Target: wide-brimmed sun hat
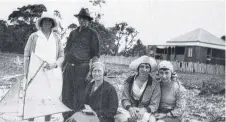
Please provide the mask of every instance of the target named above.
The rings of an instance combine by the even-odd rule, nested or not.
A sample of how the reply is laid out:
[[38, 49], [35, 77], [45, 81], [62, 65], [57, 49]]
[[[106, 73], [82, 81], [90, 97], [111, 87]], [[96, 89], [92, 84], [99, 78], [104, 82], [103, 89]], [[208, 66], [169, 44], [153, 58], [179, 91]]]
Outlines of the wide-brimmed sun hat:
[[86, 18], [90, 21], [94, 20], [93, 19], [90, 15], [88, 8], [82, 8], [78, 14], [74, 15], [76, 17], [82, 17]]
[[165, 61], [161, 61], [158, 66], [158, 70], [164, 69], [168, 69], [172, 72], [174, 72], [174, 70], [173, 66], [171, 62], [167, 61], [163, 60]]
[[136, 59], [130, 63], [129, 68], [132, 70], [137, 71], [137, 70], [140, 65], [141, 64], [145, 63], [150, 65], [151, 67], [151, 72], [153, 72], [157, 70], [157, 63], [155, 59], [151, 57], [145, 55], [143, 56], [139, 57], [141, 58]]
[[40, 26], [42, 19], [46, 18], [51, 19], [53, 20], [53, 24], [54, 24], [52, 28], [53, 29], [55, 29], [57, 27], [57, 23], [56, 19], [53, 14], [52, 14], [48, 12], [43, 12], [42, 16], [36, 21], [36, 27], [38, 30], [41, 29], [41, 24]]

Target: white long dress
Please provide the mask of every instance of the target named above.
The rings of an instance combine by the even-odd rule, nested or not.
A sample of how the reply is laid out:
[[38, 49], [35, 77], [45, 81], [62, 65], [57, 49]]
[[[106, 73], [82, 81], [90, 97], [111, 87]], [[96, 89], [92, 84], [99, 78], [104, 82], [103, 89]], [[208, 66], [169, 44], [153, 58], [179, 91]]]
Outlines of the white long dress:
[[[29, 118], [33, 118], [56, 113], [60, 113], [68, 111], [70, 111], [70, 109], [65, 106], [59, 99], [60, 96], [62, 91], [62, 73], [60, 68], [56, 68], [51, 70], [46, 70], [42, 67], [34, 78], [29, 85], [26, 94], [24, 110], [24, 114], [23, 119]], [[33, 53], [32, 52], [29, 66], [28, 81], [33, 77], [43, 62], [51, 63], [55, 63], [57, 59], [56, 58], [56, 50], [56, 43], [55, 39], [52, 33], [50, 36], [48, 40], [46, 38], [42, 32], [38, 30], [38, 38], [36, 44], [35, 53]]]

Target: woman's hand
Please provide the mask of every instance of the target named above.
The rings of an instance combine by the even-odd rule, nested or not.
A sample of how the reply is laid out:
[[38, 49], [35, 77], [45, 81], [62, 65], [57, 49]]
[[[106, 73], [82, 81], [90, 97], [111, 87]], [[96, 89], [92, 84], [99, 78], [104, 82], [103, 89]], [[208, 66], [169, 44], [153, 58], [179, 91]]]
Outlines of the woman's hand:
[[154, 115], [156, 119], [161, 119], [167, 116], [166, 115], [165, 113], [157, 113]]
[[138, 112], [137, 115], [139, 120], [141, 120], [143, 117], [145, 112], [146, 112], [148, 111], [144, 108], [138, 108]]
[[44, 67], [44, 69], [50, 70], [56, 68], [57, 68], [57, 64], [55, 63], [47, 63]]
[[136, 111], [138, 110], [134, 107], [130, 107], [129, 110], [131, 117], [134, 121], [135, 120], [137, 119]]
[[85, 105], [85, 109], [82, 110], [83, 113], [91, 113], [89, 114], [94, 113], [92, 114], [97, 115], [95, 111], [88, 105]]

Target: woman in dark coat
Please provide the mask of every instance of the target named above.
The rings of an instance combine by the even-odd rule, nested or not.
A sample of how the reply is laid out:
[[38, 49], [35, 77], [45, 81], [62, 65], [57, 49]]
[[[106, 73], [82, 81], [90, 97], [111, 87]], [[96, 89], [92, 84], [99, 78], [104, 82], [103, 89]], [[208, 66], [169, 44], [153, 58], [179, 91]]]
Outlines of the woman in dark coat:
[[89, 83], [85, 91], [85, 103], [83, 107], [80, 112], [76, 112], [73, 116], [68, 119], [67, 122], [80, 121], [85, 122], [90, 121], [94, 122], [99, 120], [101, 122], [114, 122], [114, 117], [116, 114], [118, 106], [118, 97], [115, 89], [112, 85], [105, 81], [104, 80], [104, 71], [105, 67], [103, 63], [99, 62], [96, 62], [92, 64], [91, 71], [91, 75], [93, 79], [93, 82]]

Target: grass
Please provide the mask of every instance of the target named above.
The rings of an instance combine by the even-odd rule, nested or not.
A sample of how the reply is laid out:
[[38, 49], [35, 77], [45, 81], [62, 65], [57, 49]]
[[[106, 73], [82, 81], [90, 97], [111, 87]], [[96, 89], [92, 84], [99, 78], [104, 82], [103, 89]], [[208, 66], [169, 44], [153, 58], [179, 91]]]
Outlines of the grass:
[[[184, 118], [185, 118], [185, 121], [189, 122], [193, 120], [201, 121], [206, 122], [224, 122], [225, 120], [225, 95], [197, 95], [199, 94], [202, 87], [203, 80], [204, 81], [220, 82], [225, 81], [225, 76], [218, 76], [198, 73], [192, 74], [194, 73], [188, 73], [178, 72], [179, 79], [180, 79], [182, 83], [187, 89], [187, 106]], [[135, 73], [128, 69], [128, 66], [122, 65], [110, 64], [106, 64], [106, 66], [108, 73], [107, 77], [105, 79], [113, 85], [118, 93], [119, 99], [121, 98], [121, 94], [123, 87], [123, 83], [126, 79], [126, 78]], [[16, 58], [18, 55], [21, 62], [24, 56], [16, 54], [0, 53], [0, 79], [4, 77], [13, 75], [18, 74], [23, 74], [23, 66], [19, 65]], [[0, 99], [5, 92], [6, 94], [6, 89], [9, 89], [15, 81], [19, 79], [11, 79], [7, 80], [0, 80]], [[57, 122], [62, 120], [58, 117], [59, 118], [55, 117], [52, 121]], [[151, 74], [154, 76], [155, 74], [156, 73]]]

